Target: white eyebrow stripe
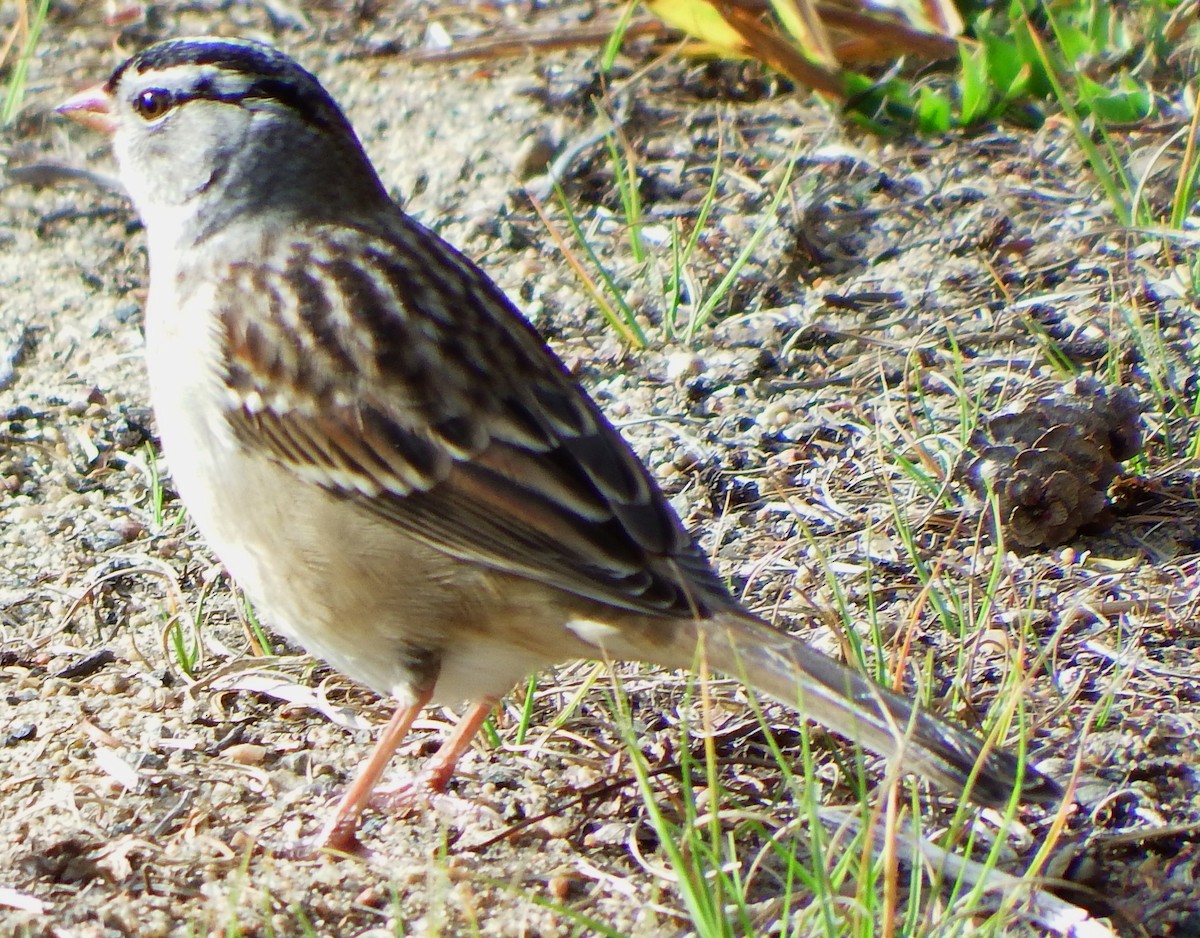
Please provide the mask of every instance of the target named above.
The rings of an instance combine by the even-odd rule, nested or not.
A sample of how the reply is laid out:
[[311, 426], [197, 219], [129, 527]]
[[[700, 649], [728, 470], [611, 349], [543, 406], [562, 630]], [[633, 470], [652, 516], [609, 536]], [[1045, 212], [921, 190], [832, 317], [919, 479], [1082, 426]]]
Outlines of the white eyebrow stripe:
[[260, 81], [261, 77], [238, 71], [234, 71], [214, 65], [206, 65], [201, 68], [209, 80], [209, 87], [218, 95], [224, 97], [242, 97], [248, 92]]
[[176, 91], [184, 96], [193, 95], [198, 97], [235, 98], [245, 96], [255, 84], [257, 76], [211, 64], [200, 65], [188, 63], [140, 73], [138, 85], [141, 89], [160, 87]]

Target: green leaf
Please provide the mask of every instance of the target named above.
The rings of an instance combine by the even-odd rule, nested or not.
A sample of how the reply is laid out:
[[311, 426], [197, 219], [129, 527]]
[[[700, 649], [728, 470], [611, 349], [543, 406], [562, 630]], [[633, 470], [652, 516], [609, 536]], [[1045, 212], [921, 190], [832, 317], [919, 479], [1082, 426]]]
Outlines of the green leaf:
[[992, 103], [992, 97], [989, 90], [988, 57], [987, 47], [982, 43], [972, 47], [960, 44], [961, 79], [960, 86], [960, 119], [962, 124], [968, 126], [986, 118]]
[[1099, 51], [1094, 45], [1090, 36], [1082, 30], [1074, 26], [1065, 24], [1060, 19], [1055, 30], [1057, 42], [1063, 58], [1066, 62], [1073, 65], [1081, 60], [1091, 57]]
[[1027, 88], [1031, 71], [1030, 60], [1015, 43], [995, 37], [988, 37], [985, 41], [987, 75], [1001, 98], [1006, 100], [1023, 94]]
[[918, 126], [925, 133], [944, 133], [951, 127], [951, 104], [949, 98], [942, 92], [928, 86], [924, 86], [919, 89], [916, 111]]
[[1098, 119], [1107, 124], [1131, 124], [1145, 120], [1153, 111], [1153, 99], [1149, 91], [1126, 75], [1119, 83], [1122, 87], [1110, 89], [1082, 75], [1077, 78], [1081, 99]]
[[1047, 74], [1036, 44], [1030, 34], [1026, 24], [1022, 22], [1014, 25], [1013, 40], [1016, 51], [1016, 56], [1020, 66], [1027, 69], [1025, 81], [1028, 95], [1032, 97], [1043, 98], [1050, 96], [1054, 92], [1053, 84]]
[[844, 80], [847, 102], [846, 115], [857, 124], [875, 133], [886, 136], [895, 134], [898, 127], [911, 127], [915, 118], [914, 108], [915, 100], [906, 82], [895, 80], [882, 82], [859, 73], [845, 73]]

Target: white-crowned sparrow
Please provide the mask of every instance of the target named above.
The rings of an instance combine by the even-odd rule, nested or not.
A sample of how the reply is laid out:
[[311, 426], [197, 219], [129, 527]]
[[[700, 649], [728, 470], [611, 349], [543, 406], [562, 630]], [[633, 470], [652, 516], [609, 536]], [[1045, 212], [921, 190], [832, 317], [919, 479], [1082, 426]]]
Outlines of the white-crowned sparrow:
[[59, 112], [111, 134], [123, 181], [147, 229], [151, 279], [146, 318], [147, 357], [158, 424], [177, 488], [202, 532], [265, 618], [337, 668], [399, 703], [395, 715], [324, 832], [327, 844], [352, 848], [359, 815], [394, 749], [421, 708], [433, 701], [474, 704], [423, 776], [427, 786], [440, 789], [496, 699], [534, 669], [569, 659], [605, 656], [687, 668], [698, 657], [883, 754], [898, 754], [905, 767], [987, 805], [1004, 804], [1018, 784], [1025, 799], [1052, 800], [1059, 790], [1052, 782], [859, 675], [752, 615], [732, 597], [629, 447], [499, 289], [471, 261], [408, 216], [389, 198], [346, 118], [314, 77], [280, 52], [253, 42], [189, 37], [156, 44], [123, 63], [106, 83], [64, 102]]

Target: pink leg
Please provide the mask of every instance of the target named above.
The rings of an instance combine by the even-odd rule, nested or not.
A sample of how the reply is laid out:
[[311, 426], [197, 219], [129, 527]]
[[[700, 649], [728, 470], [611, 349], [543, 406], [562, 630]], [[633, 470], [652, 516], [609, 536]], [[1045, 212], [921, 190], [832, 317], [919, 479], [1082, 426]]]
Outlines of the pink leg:
[[436, 752], [417, 775], [402, 782], [394, 788], [378, 791], [371, 801], [372, 806], [389, 812], [403, 814], [415, 808], [418, 802], [432, 795], [443, 793], [453, 774], [458, 761], [468, 748], [479, 729], [497, 703], [497, 698], [488, 697], [472, 705], [458, 722], [450, 735], [445, 739]]
[[354, 781], [344, 793], [332, 817], [318, 838], [317, 845], [349, 853], [358, 852], [361, 848], [356, 833], [360, 817], [392, 756], [409, 731], [413, 722], [432, 696], [431, 689], [422, 693], [411, 705], [398, 707], [376, 743], [368, 759]]
[[422, 774], [422, 779], [429, 789], [436, 792], [444, 791], [460, 758], [465, 752], [483, 724], [496, 705], [497, 698], [487, 697], [471, 706], [459, 721], [451, 735], [445, 740], [427, 764]]

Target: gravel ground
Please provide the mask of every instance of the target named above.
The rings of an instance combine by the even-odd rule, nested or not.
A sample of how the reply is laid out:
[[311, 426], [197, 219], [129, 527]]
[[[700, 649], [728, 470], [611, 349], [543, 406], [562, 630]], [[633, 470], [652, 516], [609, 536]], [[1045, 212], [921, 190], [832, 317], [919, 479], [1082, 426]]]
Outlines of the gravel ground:
[[[111, 176], [103, 141], [54, 117], [51, 107], [147, 41], [194, 32], [249, 36], [277, 43], [317, 73], [348, 112], [388, 185], [410, 211], [482, 263], [528, 313], [636, 446], [725, 573], [753, 606], [837, 654], [840, 617], [898, 657], [932, 661], [931, 705], [970, 725], [986, 713], [1013, 662], [1023, 662], [1029, 741], [1044, 768], [1065, 783], [1078, 759], [1081, 780], [1050, 870], [1077, 883], [1071, 896], [1127, 935], [1200, 934], [1195, 884], [1200, 795], [1195, 611], [1199, 544], [1193, 462], [1197, 311], [1187, 263], [1154, 236], [1118, 230], [1065, 126], [892, 144], [853, 133], [822, 108], [742, 68], [623, 58], [608, 83], [608, 105], [638, 166], [651, 259], [633, 259], [593, 98], [604, 89], [590, 50], [451, 65], [417, 65], [386, 50], [418, 47], [433, 21], [456, 34], [529, 23], [523, 5], [439, 15], [414, 2], [391, 14], [336, 4], [151, 4], [146, 21], [120, 31], [104, 24], [98, 4], [55, 5], [20, 119], [2, 135], [7, 176], [0, 189], [0, 788], [0, 922], [7, 933], [34, 935], [577, 934], [579, 914], [626, 935], [688, 934], [686, 907], [647, 823], [602, 667], [584, 662], [541, 677], [524, 733], [519, 692], [496, 717], [496, 733], [469, 754], [449, 808], [411, 819], [368, 817], [369, 859], [286, 859], [284, 848], [315, 828], [387, 713], [381, 702], [283, 644], [261, 644], [239, 600], [175, 499], [156, 441], [141, 359], [145, 237]], [[945, 479], [963, 451], [962, 412], [990, 411], [1072, 368], [1131, 386], [1143, 411], [1146, 453], [1110, 528], [1050, 552], [998, 555], [955, 484], [931, 492], [905, 466]], [[540, 153], [572, 151], [562, 182], [595, 248], [647, 328], [649, 348], [634, 353], [601, 323], [585, 290], [523, 192]], [[713, 683], [714, 739], [743, 798], [780, 829], [796, 814], [738, 685]], [[688, 234], [720, 154], [718, 197], [688, 269], [689, 291], [710, 291], [757, 231], [763, 237], [726, 297], [690, 344], [661, 324], [672, 225]], [[620, 665], [641, 750], [668, 778], [699, 712], [680, 676]], [[1169, 197], [1175, 151], [1153, 156], [1183, 120], [1169, 111], [1160, 125], [1120, 137], [1155, 201]], [[814, 733], [823, 802], [854, 804], [834, 738]], [[753, 932], [783, 928], [770, 875], [755, 867]], [[431, 712], [403, 757], [411, 765], [445, 733], [450, 715]], [[766, 714], [785, 751], [801, 760], [794, 716], [775, 708]], [[1046, 815], [1029, 811], [1010, 869], [1048, 832]], [[539, 26], [585, 19], [584, 5], [570, 1], [538, 15]], [[926, 901], [930, 935], [955, 921], [934, 895]], [[741, 825], [729, 834], [754, 857], [765, 833]], [[789, 157], [797, 169], [773, 212]], [[1042, 933], [1014, 918], [1012, 934]], [[560, 208], [551, 225], [571, 240]]]

